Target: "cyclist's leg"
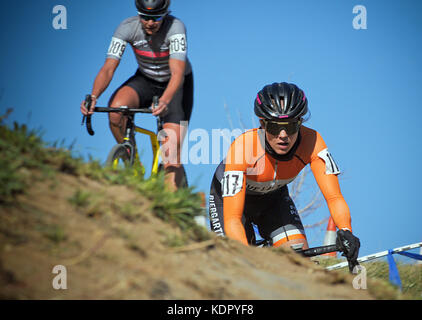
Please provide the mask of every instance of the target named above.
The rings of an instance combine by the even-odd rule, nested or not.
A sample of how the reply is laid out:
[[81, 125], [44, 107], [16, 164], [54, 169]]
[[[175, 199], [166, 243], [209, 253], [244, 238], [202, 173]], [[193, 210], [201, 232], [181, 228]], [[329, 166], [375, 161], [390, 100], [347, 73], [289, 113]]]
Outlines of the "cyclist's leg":
[[[108, 103], [109, 107], [113, 107], [126, 106], [134, 108], [143, 107], [148, 107], [152, 104], [153, 89], [151, 85], [138, 69], [137, 72], [120, 86], [111, 96]], [[119, 143], [123, 142], [124, 135], [125, 119], [118, 113], [109, 113], [110, 128], [114, 136]]]
[[181, 162], [181, 150], [183, 142], [184, 137], [187, 131], [187, 126], [174, 123], [164, 123], [163, 128], [167, 136], [163, 143], [162, 148], [162, 156], [165, 170], [166, 174], [166, 180], [168, 184], [172, 189], [176, 189], [181, 186], [182, 181], [184, 178], [184, 168]]
[[[130, 107], [135, 108], [139, 105], [139, 98], [137, 93], [132, 87], [125, 85], [117, 90], [110, 101], [109, 107], [116, 108], [114, 107], [126, 106]], [[125, 134], [124, 131], [126, 120], [120, 113], [109, 113], [109, 124], [113, 135], [118, 143], [122, 143]]]
[[281, 246], [285, 246], [289, 247], [294, 244], [303, 244], [304, 249], [308, 248], [308, 245], [304, 229], [299, 215], [294, 203], [290, 197], [288, 191], [287, 186], [284, 186], [280, 192], [276, 192], [274, 198], [270, 201], [266, 202], [273, 204], [266, 208], [255, 220], [261, 235], [266, 239], [270, 239], [275, 247]]
[[169, 111], [163, 118], [163, 128], [167, 135], [167, 138], [162, 145], [162, 153], [165, 171], [166, 171], [166, 180], [173, 189], [180, 187], [182, 182], [185, 177], [185, 171], [182, 163], [181, 162], [181, 154], [183, 141], [187, 132], [188, 124], [191, 115], [193, 104], [193, 79], [192, 75], [187, 75], [184, 80], [183, 87], [179, 89], [168, 106]]

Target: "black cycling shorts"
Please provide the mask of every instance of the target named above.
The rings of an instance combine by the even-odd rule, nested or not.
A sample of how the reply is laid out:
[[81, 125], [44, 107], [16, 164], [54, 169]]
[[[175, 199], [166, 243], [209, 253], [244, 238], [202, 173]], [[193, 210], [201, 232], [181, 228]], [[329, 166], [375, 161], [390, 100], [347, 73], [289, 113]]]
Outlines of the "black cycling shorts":
[[[189, 121], [191, 116], [193, 105], [193, 74], [191, 73], [186, 75], [183, 84], [176, 93], [168, 106], [168, 111], [166, 115], [162, 117], [164, 123], [175, 123], [180, 124], [181, 121]], [[140, 104], [139, 108], [147, 108], [151, 106], [153, 97], [156, 96], [161, 97], [169, 82], [159, 82], [149, 78], [142, 74], [142, 72], [138, 69], [135, 74], [122, 84], [111, 96], [108, 105], [110, 106], [119, 89], [125, 86], [128, 86], [134, 89], [137, 93], [139, 98]]]
[[[255, 233], [253, 223], [257, 226], [260, 236], [271, 243], [276, 246], [293, 239], [301, 238], [306, 240], [304, 229], [300, 217], [293, 201], [289, 195], [287, 186], [283, 186], [282, 188], [272, 192], [264, 194], [254, 195], [246, 193], [244, 209], [242, 217], [242, 223], [245, 229], [247, 239], [249, 244], [255, 244]], [[215, 232], [219, 235], [225, 236], [224, 225], [223, 199], [221, 188], [221, 182], [224, 172], [225, 163], [221, 162], [214, 175], [211, 186], [209, 202], [209, 214], [211, 230]]]

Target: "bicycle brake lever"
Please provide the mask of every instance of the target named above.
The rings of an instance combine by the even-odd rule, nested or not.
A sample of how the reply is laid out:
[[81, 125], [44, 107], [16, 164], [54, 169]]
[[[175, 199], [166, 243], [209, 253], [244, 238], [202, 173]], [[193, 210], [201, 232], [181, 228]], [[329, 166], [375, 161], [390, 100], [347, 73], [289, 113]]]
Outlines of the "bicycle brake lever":
[[159, 104], [159, 97], [157, 96], [153, 96], [153, 108], [157, 108]]
[[[85, 98], [85, 107], [89, 110], [90, 107], [92, 102], [92, 98], [91, 95], [87, 94]], [[83, 126], [85, 123], [87, 116], [85, 115], [83, 115], [82, 121], [81, 125]]]
[[85, 107], [87, 108], [88, 112], [90, 108], [92, 103], [92, 98], [90, 94], [87, 94], [85, 97]]

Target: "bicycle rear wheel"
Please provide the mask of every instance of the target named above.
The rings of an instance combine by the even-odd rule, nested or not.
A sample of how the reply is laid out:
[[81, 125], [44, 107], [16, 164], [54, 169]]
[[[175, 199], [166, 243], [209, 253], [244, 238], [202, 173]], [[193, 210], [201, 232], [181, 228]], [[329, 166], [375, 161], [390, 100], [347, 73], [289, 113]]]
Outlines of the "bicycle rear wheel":
[[119, 167], [129, 167], [133, 165], [130, 160], [130, 149], [128, 149], [125, 145], [121, 144], [118, 144], [113, 147], [109, 153], [106, 161], [106, 165], [112, 167], [110, 168], [116, 169]]

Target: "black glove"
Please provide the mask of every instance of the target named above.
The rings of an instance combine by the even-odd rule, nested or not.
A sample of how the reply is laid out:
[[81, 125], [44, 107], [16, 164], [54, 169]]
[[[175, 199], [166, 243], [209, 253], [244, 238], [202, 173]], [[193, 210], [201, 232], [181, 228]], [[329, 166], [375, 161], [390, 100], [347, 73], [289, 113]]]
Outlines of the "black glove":
[[338, 230], [337, 235], [336, 244], [343, 253], [342, 255], [346, 257], [349, 263], [349, 268], [352, 273], [354, 266], [358, 265], [357, 261], [360, 245], [360, 239], [355, 236], [348, 230]]

